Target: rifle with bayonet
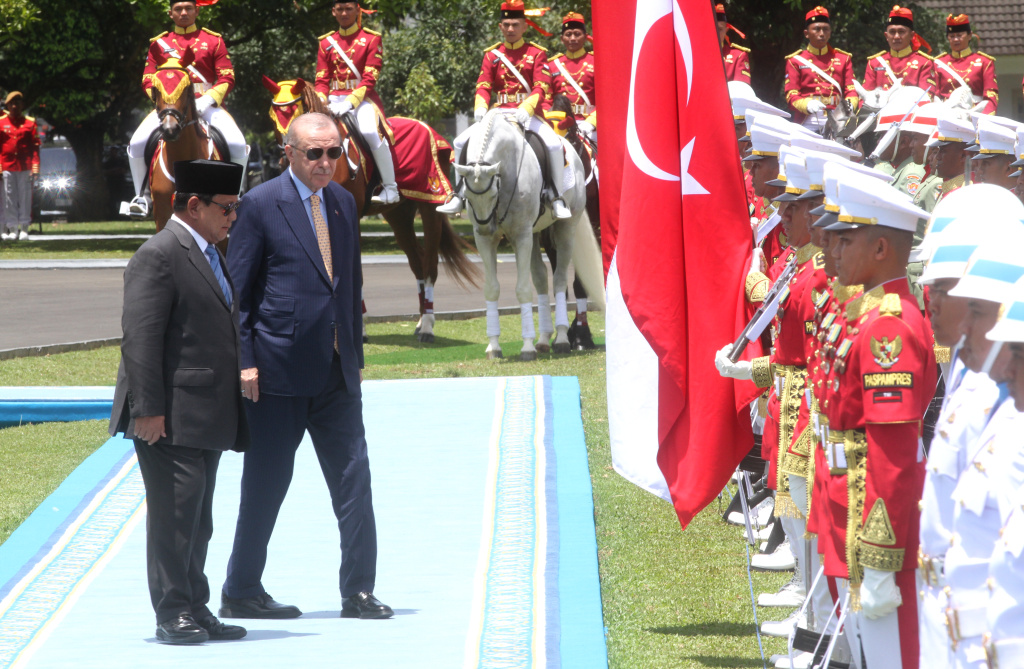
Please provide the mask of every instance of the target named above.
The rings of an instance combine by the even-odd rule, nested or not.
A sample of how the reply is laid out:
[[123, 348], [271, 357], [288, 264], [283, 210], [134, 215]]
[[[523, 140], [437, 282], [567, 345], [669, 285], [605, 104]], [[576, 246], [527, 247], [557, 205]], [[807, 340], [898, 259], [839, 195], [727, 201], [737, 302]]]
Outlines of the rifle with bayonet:
[[783, 271], [769, 290], [760, 306], [735, 342], [728, 357], [731, 362], [736, 363], [751, 340], [758, 338], [778, 312], [779, 304], [786, 288], [798, 268], [795, 253], [789, 260]]

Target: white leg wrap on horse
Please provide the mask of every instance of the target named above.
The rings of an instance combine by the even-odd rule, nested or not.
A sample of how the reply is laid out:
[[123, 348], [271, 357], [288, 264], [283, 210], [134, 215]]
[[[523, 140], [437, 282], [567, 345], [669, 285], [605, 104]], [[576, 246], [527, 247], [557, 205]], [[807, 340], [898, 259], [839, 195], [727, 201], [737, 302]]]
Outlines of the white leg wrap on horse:
[[155, 110], [146, 116], [131, 138], [127, 151], [129, 158], [129, 164], [136, 195], [140, 195], [143, 188], [147, 169], [145, 161], [145, 146], [152, 133], [160, 124]]
[[552, 324], [550, 304], [550, 297], [546, 294], [542, 295], [538, 295], [538, 311], [539, 329], [542, 336], [551, 334], [554, 330]]
[[533, 318], [533, 307], [532, 303], [520, 304], [522, 325], [522, 339], [532, 341], [536, 336]]
[[434, 294], [434, 286], [428, 283], [424, 287], [425, 313], [433, 314], [434, 312], [433, 306]]
[[576, 297], [576, 310], [578, 314], [583, 314], [587, 312], [587, 307], [588, 303], [586, 297]]
[[567, 313], [567, 302], [566, 293], [560, 291], [555, 293], [555, 302], [556, 306], [555, 311], [555, 325], [568, 328], [569, 324]]
[[498, 301], [486, 301], [487, 337], [498, 337], [500, 334], [500, 325], [498, 307]]
[[230, 114], [219, 106], [215, 106], [208, 109], [202, 116], [203, 120], [219, 130], [228, 146], [229, 156], [224, 157], [246, 169], [249, 148], [242, 133], [238, 128]]

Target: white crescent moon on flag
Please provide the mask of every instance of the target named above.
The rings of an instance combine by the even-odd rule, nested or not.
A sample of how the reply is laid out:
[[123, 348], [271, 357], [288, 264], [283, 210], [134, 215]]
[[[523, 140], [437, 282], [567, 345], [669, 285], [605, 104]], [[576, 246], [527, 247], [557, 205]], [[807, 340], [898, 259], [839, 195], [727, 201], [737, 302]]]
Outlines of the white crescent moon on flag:
[[652, 162], [646, 154], [637, 133], [635, 109], [636, 77], [638, 61], [648, 32], [656, 22], [673, 11], [675, 4], [672, 0], [640, 0], [636, 5], [636, 17], [628, 99], [626, 137], [627, 151], [635, 165], [644, 173], [653, 178], [666, 181], [679, 181], [679, 176], [666, 172]]

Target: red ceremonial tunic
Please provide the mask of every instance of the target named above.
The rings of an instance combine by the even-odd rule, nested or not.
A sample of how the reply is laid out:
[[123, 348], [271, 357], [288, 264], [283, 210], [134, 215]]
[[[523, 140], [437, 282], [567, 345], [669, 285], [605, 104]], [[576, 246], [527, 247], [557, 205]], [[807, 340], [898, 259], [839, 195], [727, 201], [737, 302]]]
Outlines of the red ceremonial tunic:
[[217, 33], [204, 29], [197, 29], [194, 25], [184, 29], [176, 27], [173, 32], [166, 32], [153, 38], [149, 47], [142, 85], [147, 94], [152, 86], [152, 78], [158, 67], [164, 64], [170, 58], [184, 59], [186, 49], [191, 48], [196, 59], [189, 68], [196, 98], [207, 92], [218, 104], [222, 104], [224, 97], [234, 88], [234, 70], [222, 37]]
[[13, 172], [30, 171], [34, 174], [39, 174], [39, 148], [38, 127], [34, 117], [24, 116], [17, 122], [8, 114], [4, 113], [0, 118], [0, 171], [9, 171]]
[[[828, 46], [822, 51], [809, 46], [804, 49], [787, 56], [785, 71], [786, 75], [784, 87], [787, 104], [794, 110], [794, 122], [801, 123], [807, 117], [792, 105], [796, 100], [813, 99], [823, 102], [828, 109], [835, 109], [844, 98], [858, 99], [853, 83], [854, 77], [851, 53]], [[841, 86], [838, 88], [797, 58], [798, 57], [809, 61], [831, 77]]]
[[852, 587], [860, 584], [864, 567], [893, 572], [916, 568], [920, 513], [918, 507], [925, 475], [924, 456], [920, 440], [922, 420], [935, 391], [937, 372], [933, 349], [933, 335], [904, 277], [887, 282], [853, 300], [846, 308], [845, 338], [838, 347], [832, 362], [831, 381], [826, 393], [829, 405], [821, 407], [830, 422], [827, 449], [842, 454], [842, 460], [833, 456], [829, 492], [829, 520], [832, 539], [824, 553], [825, 575], [850, 579]]
[[733, 45], [727, 37], [721, 48], [725, 69], [727, 81], [740, 81], [748, 84], [751, 82], [749, 60], [749, 49], [741, 46]]
[[947, 66], [958, 74], [970, 87], [973, 95], [983, 98], [985, 105], [980, 111], [987, 114], [995, 114], [998, 106], [998, 86], [995, 69], [995, 58], [984, 53], [967, 50], [953, 54], [944, 53], [935, 58], [935, 66], [938, 98], [947, 99], [953, 91], [962, 85], [959, 81], [946, 70]]
[[[551, 91], [551, 76], [547, 60], [546, 50], [541, 46], [521, 40], [512, 46], [504, 42], [493, 45], [486, 49], [476, 87], [476, 108], [487, 108], [492, 107], [511, 109], [519, 107], [525, 103], [529, 103], [526, 108], [531, 114], [541, 107], [540, 103], [548, 97]], [[523, 77], [528, 85], [525, 89], [518, 78], [493, 51], [501, 52]]]
[[[382, 43], [380, 33], [364, 28], [358, 21], [347, 29], [339, 29], [320, 37], [317, 54], [317, 66], [315, 80], [315, 90], [324, 98], [330, 95], [344, 95], [354, 108], [365, 99], [371, 101], [382, 114], [383, 104], [376, 90], [376, 84], [382, 69]], [[339, 48], [345, 53], [358, 71], [353, 71], [339, 52]]]
[[[583, 50], [569, 54], [559, 54], [550, 60], [549, 66], [552, 82], [552, 95], [563, 94], [571, 101], [577, 120], [586, 120], [595, 110], [596, 97], [594, 67], [595, 58], [593, 54]], [[574, 80], [586, 96], [586, 100], [566, 78], [562, 69]]]
[[887, 90], [893, 85], [883, 61], [887, 64], [897, 78], [902, 80], [903, 86], [916, 86], [934, 95], [936, 88], [935, 68], [932, 58], [907, 46], [902, 52], [894, 53], [890, 50], [877, 53], [868, 58], [863, 85], [866, 90], [882, 89]]

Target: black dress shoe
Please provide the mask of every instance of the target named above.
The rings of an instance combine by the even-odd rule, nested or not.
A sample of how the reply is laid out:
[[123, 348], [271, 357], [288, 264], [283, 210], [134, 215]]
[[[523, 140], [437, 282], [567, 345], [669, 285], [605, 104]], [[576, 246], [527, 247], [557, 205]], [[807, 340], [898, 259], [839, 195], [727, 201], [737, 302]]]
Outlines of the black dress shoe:
[[251, 598], [230, 598], [222, 593], [222, 601], [219, 615], [223, 618], [283, 619], [296, 618], [302, 615], [301, 611], [294, 605], [285, 605], [277, 602], [267, 593]]
[[206, 642], [210, 637], [207, 631], [197, 623], [191, 614], [185, 614], [157, 625], [156, 636], [159, 641], [171, 644], [194, 644]]
[[243, 627], [235, 625], [224, 624], [213, 615], [209, 615], [198, 620], [198, 624], [207, 631], [210, 640], [216, 641], [223, 640], [235, 640], [240, 639], [246, 636], [247, 630]]
[[361, 592], [357, 594], [343, 599], [340, 617], [347, 618], [374, 619], [386, 619], [393, 616], [393, 610], [381, 602], [371, 592]]

